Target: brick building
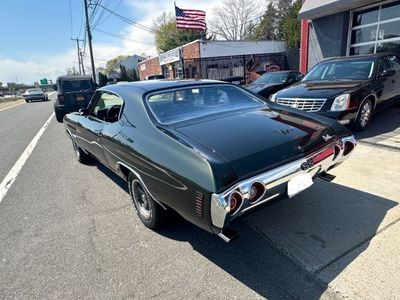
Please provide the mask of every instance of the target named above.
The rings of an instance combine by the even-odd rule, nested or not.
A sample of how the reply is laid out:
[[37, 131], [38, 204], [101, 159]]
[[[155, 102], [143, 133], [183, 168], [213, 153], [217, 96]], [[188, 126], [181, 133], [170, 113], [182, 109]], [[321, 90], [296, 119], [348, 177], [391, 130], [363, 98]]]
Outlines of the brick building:
[[253, 73], [259, 73], [274, 69], [284, 69], [288, 67], [285, 57], [286, 43], [281, 41], [213, 41], [195, 40], [195, 41], [161, 54], [157, 57], [139, 63], [139, 76], [142, 81], [149, 75], [162, 74], [166, 78], [183, 78], [212, 79], [225, 80], [239, 83], [243, 83], [252, 79]]

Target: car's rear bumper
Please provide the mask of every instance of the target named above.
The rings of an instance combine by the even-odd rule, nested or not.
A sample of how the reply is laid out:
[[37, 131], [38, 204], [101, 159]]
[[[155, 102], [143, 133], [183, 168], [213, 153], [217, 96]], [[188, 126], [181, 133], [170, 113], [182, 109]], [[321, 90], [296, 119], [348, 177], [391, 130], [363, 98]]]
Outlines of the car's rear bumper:
[[56, 105], [54, 106], [55, 110], [58, 110], [63, 112], [66, 113], [76, 112], [80, 110], [79, 109], [83, 108], [87, 108], [87, 104], [84, 104], [80, 105], [72, 105], [74, 106], [66, 105]]
[[[345, 155], [345, 145], [350, 142], [354, 148], [356, 142], [353, 136], [348, 136], [337, 141], [329, 146], [335, 149], [334, 153], [326, 157], [317, 163], [310, 165], [310, 160], [324, 152], [328, 147], [318, 151], [308, 156], [245, 180], [235, 185], [222, 193], [216, 194], [212, 194], [211, 201], [211, 223], [218, 230], [224, 229], [232, 220], [264, 203], [268, 202], [276, 198], [283, 197], [287, 197], [287, 190], [288, 182], [293, 178], [301, 174], [308, 173], [314, 178], [319, 175], [331, 169], [348, 158], [351, 152]], [[251, 184], [255, 182], [260, 183], [264, 185], [266, 191], [260, 199], [251, 204], [248, 202]], [[235, 191], [239, 191], [243, 200], [238, 210], [233, 214], [230, 213], [230, 194]]]
[[31, 100], [29, 101], [36, 100], [45, 100], [46, 98], [46, 96], [42, 95], [37, 95], [39, 96], [34, 96], [24, 97], [24, 99], [28, 101]]

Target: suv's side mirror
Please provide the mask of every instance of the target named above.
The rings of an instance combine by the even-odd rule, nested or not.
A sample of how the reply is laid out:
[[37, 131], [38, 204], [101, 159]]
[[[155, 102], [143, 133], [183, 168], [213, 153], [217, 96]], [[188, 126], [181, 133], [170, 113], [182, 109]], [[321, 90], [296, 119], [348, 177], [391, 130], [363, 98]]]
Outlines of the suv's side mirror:
[[380, 77], [388, 77], [393, 76], [396, 72], [395, 70], [391, 69], [388, 69], [384, 70], [384, 71], [380, 73]]
[[89, 114], [89, 110], [86, 108], [83, 108], [79, 109], [79, 111], [80, 115], [85, 116], [87, 116]]

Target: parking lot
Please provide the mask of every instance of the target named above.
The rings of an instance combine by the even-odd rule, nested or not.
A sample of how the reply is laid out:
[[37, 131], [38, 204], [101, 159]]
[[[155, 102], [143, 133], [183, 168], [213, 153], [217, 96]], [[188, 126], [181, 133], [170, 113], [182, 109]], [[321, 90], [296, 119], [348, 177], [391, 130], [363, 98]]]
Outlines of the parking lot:
[[[135, 214], [125, 183], [100, 164], [81, 165], [75, 160], [70, 142], [61, 125], [53, 119], [0, 204], [0, 298], [153, 298], [174, 299], [178, 298], [247, 299], [259, 298], [338, 299], [344, 298], [365, 299], [395, 299], [400, 293], [400, 221], [400, 186], [398, 182], [400, 171], [400, 107], [396, 106], [376, 115], [370, 128], [357, 136], [359, 143], [351, 158], [331, 173], [337, 176], [333, 183], [317, 180], [311, 188], [295, 197], [264, 208], [235, 222], [233, 226], [239, 234], [239, 238], [228, 244], [178, 217], [165, 229], [157, 232], [146, 229]], [[21, 105], [0, 112], [0, 122], [1, 154], [0, 176], [2, 181], [31, 140], [53, 112], [51, 101]]]

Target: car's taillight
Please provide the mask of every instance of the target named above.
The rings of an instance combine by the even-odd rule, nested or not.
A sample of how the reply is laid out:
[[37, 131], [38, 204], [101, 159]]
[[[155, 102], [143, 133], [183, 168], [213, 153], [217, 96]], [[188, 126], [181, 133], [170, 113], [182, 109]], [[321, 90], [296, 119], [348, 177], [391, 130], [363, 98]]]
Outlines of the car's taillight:
[[314, 165], [323, 160], [331, 155], [335, 153], [335, 151], [334, 147], [330, 147], [326, 149], [313, 157], [312, 158], [313, 163]]
[[249, 192], [249, 203], [252, 204], [256, 202], [261, 199], [264, 195], [266, 191], [264, 184], [260, 182], [254, 182], [251, 186]]
[[233, 191], [229, 196], [228, 201], [229, 199], [230, 214], [233, 215], [236, 213], [241, 206], [243, 202], [243, 198], [242, 194], [237, 191]]
[[58, 101], [60, 102], [64, 102], [64, 97], [65, 96], [61, 95], [56, 96], [58, 97]]

